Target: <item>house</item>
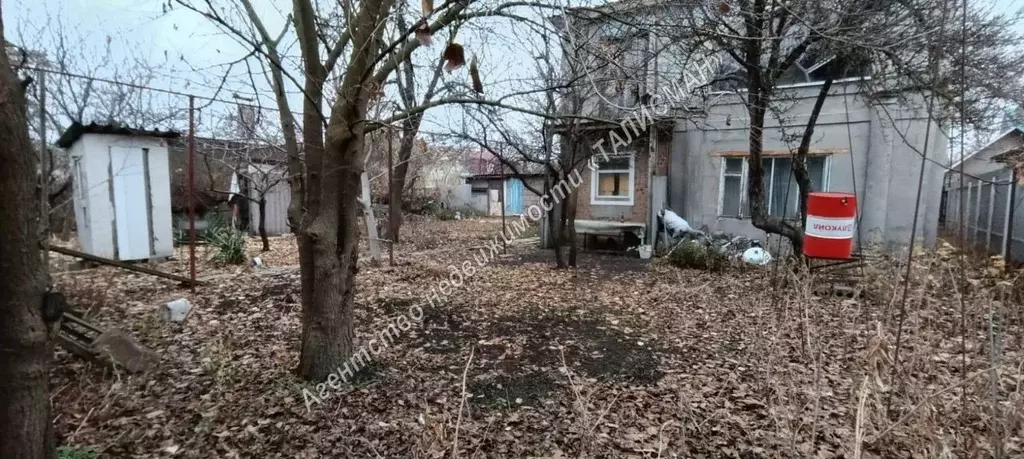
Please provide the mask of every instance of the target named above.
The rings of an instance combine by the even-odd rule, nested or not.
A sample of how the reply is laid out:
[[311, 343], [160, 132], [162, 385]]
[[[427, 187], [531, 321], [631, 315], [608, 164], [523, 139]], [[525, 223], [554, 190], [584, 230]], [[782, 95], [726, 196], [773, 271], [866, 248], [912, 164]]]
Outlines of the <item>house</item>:
[[[609, 15], [583, 11], [574, 23], [598, 50], [579, 54], [612, 56], [615, 64], [597, 68], [571, 98], [562, 108], [569, 113], [608, 121], [560, 123], [556, 128], [563, 152], [582, 147], [597, 167], [577, 166], [582, 174], [577, 212], [576, 232], [634, 233], [639, 240], [653, 241], [657, 225], [656, 214], [662, 209], [673, 209], [694, 227], [763, 239], [766, 234], [752, 225], [748, 213], [749, 128], [745, 88], [720, 83], [726, 75], [742, 80], [742, 73], [727, 53], [708, 49], [683, 57], [653, 30], [623, 33], [619, 24], [648, 23], [643, 21], [610, 21], [614, 14], [659, 15], [659, 2], [641, 2], [637, 8], [609, 10]], [[925, 163], [916, 242], [931, 245], [936, 242], [943, 172], [947, 159], [947, 138], [940, 124], [927, 116], [922, 95], [873, 91], [865, 69], [856, 69], [832, 85], [817, 121], [807, 163], [815, 191], [851, 192], [858, 196], [858, 243], [879, 243], [888, 248], [903, 247], [910, 243], [920, 167]], [[837, 67], [834, 54], [812, 52], [781, 78], [775, 92], [778, 103], [768, 112], [763, 138], [764, 192], [770, 214], [798, 219], [798, 189], [791, 175], [791, 153], [796, 147], [826, 75]], [[575, 63], [563, 63], [565, 72], [580, 67]], [[571, 45], [562, 58], [572, 59]], [[579, 41], [569, 44], [583, 48]]]
[[[940, 216], [945, 234], [950, 241], [958, 241], [962, 230], [965, 244], [990, 253], [1002, 255], [1005, 259], [1020, 263], [1024, 262], [1024, 212], [1020, 211], [1021, 203], [1024, 198], [1024, 188], [1019, 184], [1021, 176], [1019, 168], [1024, 151], [1024, 132], [1018, 127], [1012, 127], [998, 135], [989, 143], [967, 155], [960, 161], [954, 161], [944, 176], [943, 205]], [[961, 225], [961, 214], [965, 223]], [[1008, 234], [1012, 237], [1003, 237]]]
[[493, 153], [482, 149], [465, 150], [463, 161], [467, 170], [464, 178], [466, 185], [460, 192], [464, 195], [455, 208], [463, 207], [476, 213], [493, 216], [508, 215], [521, 215], [529, 206], [540, 204], [540, 196], [528, 189], [532, 187], [535, 190], [542, 191], [544, 186], [544, 175], [536, 165], [523, 164], [517, 165], [518, 176], [508, 167], [503, 165]]

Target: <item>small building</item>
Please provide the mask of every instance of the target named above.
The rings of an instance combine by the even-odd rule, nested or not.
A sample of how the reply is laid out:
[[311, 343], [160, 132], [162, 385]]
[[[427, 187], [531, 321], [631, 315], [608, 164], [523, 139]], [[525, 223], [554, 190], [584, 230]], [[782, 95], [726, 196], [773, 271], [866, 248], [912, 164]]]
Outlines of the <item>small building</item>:
[[[287, 154], [283, 146], [252, 141], [195, 137], [194, 181], [195, 189], [192, 199], [196, 231], [205, 231], [218, 222], [233, 222], [236, 228], [246, 230], [251, 234], [258, 234], [259, 209], [258, 202], [262, 193], [267, 200], [266, 228], [269, 236], [286, 234], [291, 231], [287, 224], [287, 211], [290, 201], [290, 187], [287, 181]], [[188, 141], [183, 138], [169, 142], [169, 155], [171, 183], [171, 205], [175, 229], [180, 232], [188, 231]]]
[[168, 164], [168, 141], [181, 135], [177, 132], [132, 128], [114, 124], [82, 124], [75, 121], [59, 138], [57, 145], [68, 151], [73, 175], [73, 201], [78, 236], [81, 248], [85, 253], [117, 260], [143, 260], [173, 255], [173, 241], [169, 171]]
[[508, 167], [504, 167], [494, 154], [483, 150], [476, 150], [467, 153], [466, 163], [468, 171], [465, 175], [465, 181], [469, 189], [469, 196], [465, 205], [470, 211], [491, 216], [502, 216], [503, 206], [505, 215], [520, 215], [532, 205], [540, 203], [540, 196], [530, 191], [530, 187], [542, 192], [544, 184], [544, 174], [531, 164], [524, 164], [517, 166], [518, 176]]

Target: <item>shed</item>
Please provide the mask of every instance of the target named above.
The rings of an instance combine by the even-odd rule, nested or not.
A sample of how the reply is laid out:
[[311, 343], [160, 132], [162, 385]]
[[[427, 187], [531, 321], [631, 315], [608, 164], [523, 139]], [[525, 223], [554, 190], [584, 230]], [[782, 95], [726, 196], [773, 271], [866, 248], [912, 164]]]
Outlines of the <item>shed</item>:
[[68, 151], [74, 180], [73, 200], [79, 241], [83, 251], [92, 255], [119, 260], [143, 260], [173, 255], [170, 185], [168, 161], [168, 140], [180, 137], [178, 132], [126, 127], [118, 124], [83, 124], [75, 122], [62, 134], [56, 145]]

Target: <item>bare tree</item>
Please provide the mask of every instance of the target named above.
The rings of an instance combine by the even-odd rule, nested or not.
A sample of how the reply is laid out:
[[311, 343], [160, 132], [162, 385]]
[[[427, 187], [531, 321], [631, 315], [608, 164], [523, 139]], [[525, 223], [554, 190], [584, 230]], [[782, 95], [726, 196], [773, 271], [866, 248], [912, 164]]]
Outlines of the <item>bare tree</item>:
[[[58, 11], [41, 22], [21, 21], [14, 32], [17, 41], [7, 52], [21, 55], [22, 50], [28, 58], [18, 71], [24, 77], [35, 77], [45, 72], [45, 84], [35, 85], [36, 90], [28, 93], [28, 109], [31, 133], [35, 139], [39, 139], [44, 127], [40, 120], [40, 100], [45, 100], [45, 131], [49, 140], [57, 137], [73, 122], [123, 123], [134, 126], [163, 127], [182, 122], [185, 118], [184, 109], [172, 106], [167, 99], [141, 89], [155, 81], [161, 68], [172, 66], [167, 55], [162, 63], [155, 63], [135, 53], [118, 59], [114, 49], [136, 50], [145, 49], [121, 33], [109, 31], [98, 36], [67, 26]], [[49, 169], [42, 173], [49, 178], [49, 207], [52, 221], [65, 224], [72, 220], [70, 189], [73, 179], [67, 154], [61, 149], [47, 148], [44, 153], [48, 156], [41, 163]]]
[[[19, 81], [14, 71], [6, 52], [0, 55], [0, 163], [0, 191], [4, 198], [0, 202], [0, 270], [3, 280], [0, 290], [0, 456], [15, 458], [47, 458], [56, 457], [48, 389], [48, 370], [51, 354], [48, 330], [60, 317], [60, 310], [50, 314], [45, 310], [47, 291], [47, 275], [40, 247], [40, 192], [37, 186], [38, 156], [26, 153], [32, 150], [26, 113], [26, 82]], [[0, 35], [3, 35], [3, 22], [0, 18]]]
[[286, 154], [282, 146], [250, 138], [242, 141], [229, 142], [221, 141], [200, 143], [206, 158], [211, 158], [228, 168], [238, 181], [239, 190], [229, 190], [213, 189], [212, 191], [246, 203], [254, 203], [257, 207], [257, 231], [260, 236], [263, 251], [270, 251], [270, 244], [266, 226], [267, 210], [267, 197], [277, 186], [288, 181], [287, 169], [284, 159]]
[[[389, 218], [388, 237], [394, 243], [399, 242], [400, 229], [402, 222], [402, 204], [406, 189], [407, 180], [416, 139], [425, 113], [419, 112], [405, 118], [401, 122], [401, 134], [397, 157], [394, 167], [389, 199]], [[420, 98], [416, 89], [423, 84], [417, 80], [416, 67], [413, 62], [413, 55], [409, 54], [403, 60], [394, 79], [397, 87], [401, 109], [411, 110], [421, 104], [429, 102], [437, 95], [444, 61], [438, 59], [432, 67], [429, 80]], [[396, 15], [399, 30], [408, 29], [407, 15], [401, 13]], [[450, 32], [453, 37], [459, 28], [455, 27]]]
[[753, 225], [770, 233], [779, 234], [790, 240], [798, 252], [803, 243], [803, 225], [779, 215], [769, 214], [765, 199], [762, 158], [765, 118], [786, 101], [786, 96], [776, 88], [787, 74], [809, 71], [800, 64], [809, 60], [826, 63], [828, 67], [819, 67], [823, 82], [804, 131], [795, 136], [799, 145], [792, 150], [792, 171], [799, 189], [801, 215], [806, 216], [807, 195], [812, 189], [807, 167], [807, 156], [822, 105], [836, 79], [857, 77], [875, 93], [896, 95], [911, 103], [907, 95], [918, 95], [918, 101], [934, 95], [938, 97], [936, 108], [928, 113], [936, 119], [944, 119], [953, 110], [967, 110], [971, 122], [978, 122], [991, 113], [992, 101], [998, 99], [1020, 100], [1020, 85], [1004, 77], [1023, 64], [1018, 53], [1007, 53], [1007, 49], [1020, 43], [1020, 36], [1007, 26], [1013, 21], [1007, 16], [988, 17], [973, 9], [966, 20], [967, 67], [974, 69], [966, 85], [977, 89], [967, 92], [969, 100], [963, 100], [953, 89], [960, 86], [958, 54], [935, 53], [936, 48], [960, 42], [960, 29], [939, 27], [942, 21], [957, 23], [955, 1], [922, 0], [881, 4], [871, 0], [834, 3], [799, 0], [788, 1], [745, 0], [727, 4], [727, 8], [705, 8], [686, 20], [686, 26], [671, 37], [676, 40], [708, 43], [728, 56], [727, 60], [739, 69], [726, 76], [746, 91], [744, 97], [749, 119], [748, 205]]
[[[268, 63], [289, 157], [289, 173], [292, 197], [289, 219], [298, 240], [302, 284], [303, 332], [299, 371], [307, 379], [322, 380], [343, 366], [354, 351], [353, 338], [354, 277], [357, 271], [359, 230], [357, 225], [366, 151], [364, 141], [368, 129], [367, 108], [399, 65], [422, 44], [414, 36], [414, 29], [394, 30], [384, 22], [393, 12], [391, 0], [368, 0], [357, 4], [342, 2], [329, 7], [307, 0], [294, 0], [291, 17], [303, 65], [300, 73], [286, 67], [279, 46], [284, 33], [271, 35], [249, 0], [241, 0], [247, 22], [240, 25], [220, 15], [221, 10], [180, 0], [180, 4], [208, 18], [228, 33], [253, 45]], [[415, 27], [435, 32], [460, 19], [471, 2], [445, 3], [435, 11], [422, 11], [424, 25]], [[302, 151], [298, 149], [296, 127], [286, 95], [286, 80], [301, 86], [303, 99], [302, 122]], [[328, 110], [324, 110], [326, 81], [336, 71], [340, 78]], [[385, 39], [385, 30], [396, 34], [393, 38]]]
[[[547, 22], [518, 21], [517, 25], [533, 32], [519, 39], [535, 59], [534, 77], [511, 95], [523, 99], [523, 107], [529, 108], [481, 106], [468, 116], [470, 121], [453, 134], [491, 152], [507, 170], [510, 177], [524, 179], [528, 171], [543, 170], [545, 178], [543, 188], [537, 188], [524, 180], [525, 189], [541, 197], [550, 223], [549, 243], [554, 249], [556, 266], [560, 268], [574, 267], [577, 263], [577, 246], [575, 224], [582, 168], [595, 167], [598, 161], [607, 159], [592, 144], [605, 140], [598, 134], [618, 127], [618, 120], [641, 108], [644, 85], [643, 72], [652, 57], [652, 53], [639, 51], [646, 41], [612, 40], [609, 36], [633, 37], [637, 27], [617, 23], [607, 26], [594, 18], [592, 8], [561, 9], [562, 14]], [[530, 119], [509, 121], [515, 113], [528, 114]]]

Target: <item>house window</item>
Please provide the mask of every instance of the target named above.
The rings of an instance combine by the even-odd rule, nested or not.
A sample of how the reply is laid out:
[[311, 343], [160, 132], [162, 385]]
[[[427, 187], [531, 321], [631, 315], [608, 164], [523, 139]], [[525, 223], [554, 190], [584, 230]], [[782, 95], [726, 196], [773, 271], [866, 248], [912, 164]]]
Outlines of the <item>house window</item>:
[[597, 167], [592, 174], [591, 204], [633, 205], [633, 195], [635, 158], [633, 152], [623, 153], [611, 155], [606, 158], [599, 156], [595, 159]]
[[[794, 219], [799, 217], [799, 190], [797, 182], [791, 173], [792, 159], [787, 157], [764, 158], [762, 163], [764, 168], [764, 194], [769, 214]], [[749, 167], [746, 158], [723, 158], [722, 170], [720, 209], [719, 215], [725, 217], [748, 217], [747, 204], [747, 174]], [[813, 156], [807, 158], [807, 166], [813, 191], [824, 191], [828, 189], [827, 173], [829, 160], [827, 156]]]

